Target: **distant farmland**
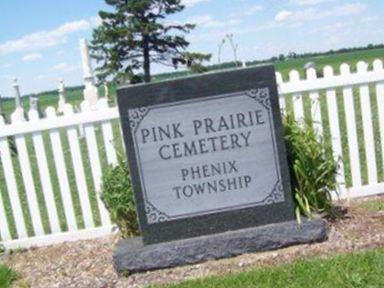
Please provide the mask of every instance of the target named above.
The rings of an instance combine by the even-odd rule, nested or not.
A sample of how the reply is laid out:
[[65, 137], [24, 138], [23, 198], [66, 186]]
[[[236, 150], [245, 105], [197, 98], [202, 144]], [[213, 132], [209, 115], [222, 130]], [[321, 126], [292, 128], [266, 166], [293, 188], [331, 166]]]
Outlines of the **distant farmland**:
[[[339, 68], [342, 63], [347, 63], [351, 66], [351, 70], [354, 71], [357, 61], [365, 61], [369, 63], [371, 68], [373, 60], [378, 58], [384, 60], [384, 48], [378, 48], [380, 49], [360, 50], [356, 51], [311, 57], [305, 57], [274, 62], [277, 71], [282, 73], [284, 80], [288, 79], [289, 70], [296, 69], [300, 72], [302, 78], [305, 75], [304, 66], [307, 62], [314, 62], [318, 71], [321, 71], [325, 65], [331, 65], [334, 69], [337, 75], [339, 72]], [[53, 106], [56, 107], [58, 102], [58, 93], [54, 91], [44, 92], [38, 94], [40, 100], [39, 102], [42, 110], [49, 106]], [[82, 94], [82, 87], [69, 87], [66, 92], [67, 101], [74, 105], [79, 105], [83, 99]], [[178, 78], [187, 76], [189, 72], [174, 72], [176, 73], [171, 73], [156, 75], [154, 77], [155, 81]], [[5, 115], [8, 117], [14, 111], [14, 101], [11, 99], [6, 99], [3, 101]], [[23, 97], [23, 104], [25, 109], [29, 110], [29, 104], [28, 97]], [[115, 98], [115, 87], [110, 87], [110, 92], [113, 98]], [[228, 67], [235, 66], [230, 64], [223, 64], [223, 66]], [[212, 70], [219, 70], [219, 67], [212, 66]], [[100, 89], [102, 96], [103, 94], [103, 89]], [[250, 66], [252, 66], [252, 62], [250, 62]], [[265, 61], [262, 63], [269, 63]]]

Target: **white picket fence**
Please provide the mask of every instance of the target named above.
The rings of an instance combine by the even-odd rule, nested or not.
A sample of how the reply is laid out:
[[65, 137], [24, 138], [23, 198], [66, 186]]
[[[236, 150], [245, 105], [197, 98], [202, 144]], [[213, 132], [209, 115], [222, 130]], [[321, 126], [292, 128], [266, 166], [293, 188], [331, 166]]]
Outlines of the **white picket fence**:
[[[19, 109], [12, 114], [12, 124], [5, 124], [3, 118], [0, 116], [0, 152], [5, 184], [0, 182], [0, 190], [7, 190], [17, 235], [16, 239], [12, 239], [4, 202], [0, 196], [0, 233], [3, 245], [8, 248], [26, 247], [92, 238], [109, 234], [113, 231], [109, 215], [100, 198], [96, 195], [97, 204], [101, 225], [96, 227], [89, 197], [89, 190], [86, 179], [87, 174], [91, 174], [96, 192], [100, 191], [102, 171], [99, 148], [100, 144], [104, 146], [107, 162], [112, 165], [117, 163], [117, 158], [114, 146], [114, 139], [111, 120], [119, 118], [117, 107], [109, 107], [104, 97], [98, 101], [97, 106], [92, 109], [87, 102], [83, 102], [81, 113], [74, 113], [71, 104], [66, 104], [63, 115], [58, 116], [54, 108], [50, 107], [46, 109], [46, 118], [40, 119], [36, 110], [29, 110], [27, 122], [24, 116], [23, 110]], [[45, 232], [42, 223], [41, 210], [36, 193], [36, 178], [33, 174], [30, 157], [37, 159], [38, 176], [40, 181], [49, 223], [50, 233]], [[52, 172], [49, 168], [49, 161], [53, 162], [62, 201], [67, 231], [63, 232], [59, 220], [52, 179]], [[73, 170], [84, 226], [84, 230], [79, 228], [75, 213], [68, 173], [69, 169]], [[65, 159], [62, 136], [59, 130], [65, 130], [71, 157], [71, 167], [67, 167], [67, 163]], [[28, 234], [23, 209], [28, 209], [31, 219], [34, 237]], [[18, 182], [23, 182], [25, 188], [26, 206], [21, 202]], [[95, 130], [95, 123], [100, 123], [103, 141], [98, 143]], [[83, 129], [87, 152], [82, 152], [79, 141], [81, 131]], [[32, 139], [34, 155], [30, 155], [30, 149], [25, 141], [29, 135]], [[22, 178], [15, 171], [13, 158], [17, 158]], [[88, 157], [90, 165], [90, 171], [85, 171], [83, 159]], [[47, 142], [42, 135], [46, 130], [51, 147], [47, 147]], [[47, 148], [52, 150], [53, 159], [48, 159]], [[12, 151], [12, 144], [16, 146], [17, 156]], [[10, 142], [11, 136], [15, 141]]]
[[[113, 129], [113, 125], [117, 125], [119, 114], [116, 107], [109, 107], [105, 98], [89, 101], [90, 93], [94, 87], [89, 74], [85, 79], [88, 99], [82, 103], [80, 112], [74, 113], [73, 107], [67, 103], [61, 107], [63, 114], [57, 113], [53, 107], [46, 108], [46, 118], [40, 118], [36, 109], [29, 110], [27, 120], [22, 108], [18, 107], [11, 117], [11, 123], [7, 124], [0, 116], [0, 169], [3, 176], [0, 180], [0, 228], [1, 244], [8, 248], [23, 248], [98, 237], [112, 233], [112, 226], [108, 213], [98, 195], [100, 188], [103, 169], [100, 150], [102, 150], [108, 164], [116, 164], [117, 157], [114, 143], [117, 137], [121, 139], [121, 129]], [[324, 77], [317, 78], [315, 70], [311, 68], [307, 72], [306, 79], [300, 80], [298, 71], [291, 71], [289, 81], [283, 82], [281, 75], [277, 73], [281, 107], [284, 112], [291, 96], [295, 118], [299, 121], [303, 121], [305, 113], [304, 98], [310, 99], [310, 112], [317, 130], [321, 136], [325, 128], [320, 107], [320, 99], [324, 93], [326, 101], [330, 134], [335, 157], [341, 156], [343, 151], [339, 118], [345, 117], [352, 187], [345, 187], [344, 165], [341, 165], [338, 180], [341, 186], [341, 197], [356, 197], [376, 194], [384, 192], [384, 183], [379, 183], [375, 137], [372, 120], [373, 116], [370, 94], [372, 87], [377, 98], [382, 163], [384, 163], [384, 71], [382, 61], [376, 60], [373, 64], [374, 69], [369, 72], [367, 63], [359, 62], [356, 73], [351, 73], [349, 65], [343, 64], [340, 68], [341, 74], [336, 76], [330, 66], [324, 67]], [[364, 135], [358, 134], [353, 92], [357, 88], [359, 93]], [[364, 142], [368, 176], [368, 185], [362, 185], [362, 169], [360, 161], [359, 140]], [[338, 88], [343, 98], [344, 115], [340, 114], [337, 102]], [[90, 185], [96, 193], [96, 207], [92, 207]], [[53, 182], [52, 174], [56, 174], [57, 186]], [[99, 217], [99, 224], [95, 223], [95, 212]], [[90, 162], [87, 170], [85, 161]], [[22, 194], [19, 187], [25, 188]], [[59, 213], [60, 204], [63, 211]], [[86, 73], [92, 74], [89, 68]], [[33, 159], [35, 166], [30, 163]], [[88, 184], [91, 178], [92, 185]], [[81, 228], [79, 222], [83, 223]]]
[[[286, 96], [292, 95], [294, 118], [299, 122], [303, 121], [304, 115], [303, 94], [309, 94], [312, 119], [319, 134], [323, 135], [323, 123], [320, 108], [319, 96], [321, 91], [325, 93], [332, 147], [335, 159], [342, 159], [338, 175], [338, 181], [340, 185], [339, 198], [350, 198], [374, 195], [384, 192], [384, 183], [379, 183], [377, 161], [376, 145], [381, 147], [382, 166], [384, 162], [384, 72], [382, 60], [378, 59], [373, 62], [373, 69], [368, 71], [368, 64], [362, 61], [358, 62], [356, 73], [352, 73], [349, 64], [341, 64], [340, 73], [336, 76], [331, 66], [324, 67], [322, 78], [318, 78], [315, 69], [311, 68], [306, 71], [306, 79], [300, 79], [298, 71], [290, 71], [288, 82], [283, 82], [281, 74], [277, 73], [277, 81], [279, 86], [280, 104], [284, 112]], [[343, 164], [347, 158], [341, 154], [343, 149], [341, 138], [341, 131], [339, 119], [345, 116], [347, 144], [349, 154], [350, 170], [352, 181], [352, 186], [347, 188], [345, 184], [345, 168]], [[379, 144], [375, 144], [375, 136], [373, 126], [373, 114], [371, 102], [371, 95], [376, 95], [378, 124], [379, 130]], [[364, 143], [368, 180], [366, 185], [362, 185], [362, 165], [360, 160], [359, 141]], [[359, 98], [363, 131], [359, 134], [357, 128], [357, 118], [354, 97], [354, 87]], [[339, 110], [340, 106], [337, 102], [337, 97], [342, 97], [344, 114]], [[337, 95], [337, 89], [342, 90]]]

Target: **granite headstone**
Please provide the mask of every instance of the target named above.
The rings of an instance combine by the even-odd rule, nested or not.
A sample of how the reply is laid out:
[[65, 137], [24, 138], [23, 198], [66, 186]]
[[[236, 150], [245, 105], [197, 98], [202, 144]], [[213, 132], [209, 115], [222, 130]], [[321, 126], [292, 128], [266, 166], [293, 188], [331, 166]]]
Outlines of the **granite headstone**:
[[[221, 243], [225, 249], [213, 258], [228, 257], [233, 249], [226, 246], [227, 241], [234, 243], [233, 237], [250, 239], [250, 235], [261, 235], [253, 227], [282, 222], [293, 223], [294, 210], [289, 177], [275, 75], [273, 65], [201, 75], [177, 80], [119, 88], [118, 93], [118, 103], [133, 185], [142, 239], [129, 242], [122, 242], [115, 255], [117, 270], [137, 271], [188, 263], [170, 258], [155, 267], [147, 266], [151, 259], [139, 259], [141, 255], [151, 255], [159, 260], [162, 249], [167, 255], [182, 253], [175, 248], [184, 247], [183, 251], [190, 251], [185, 256], [192, 261], [194, 248], [201, 252], [192, 263], [205, 260], [200, 248], [216, 250], [207, 243]], [[128, 257], [134, 258], [139, 267], [134, 268]]]

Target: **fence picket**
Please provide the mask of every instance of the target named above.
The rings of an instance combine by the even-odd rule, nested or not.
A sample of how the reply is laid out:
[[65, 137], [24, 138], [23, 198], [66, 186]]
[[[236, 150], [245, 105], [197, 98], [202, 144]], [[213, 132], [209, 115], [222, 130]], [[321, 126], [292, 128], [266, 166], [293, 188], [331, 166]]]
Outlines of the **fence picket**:
[[[317, 91], [310, 91], [309, 95], [311, 102], [311, 112], [313, 124], [313, 126], [318, 135], [321, 136], [323, 135], [322, 123], [321, 110], [319, 98], [319, 92]], [[307, 79], [312, 80], [316, 80], [317, 78], [317, 74], [315, 69], [314, 68], [310, 68], [306, 70], [306, 73]]]
[[[373, 129], [372, 121], [371, 104], [368, 83], [360, 86], [359, 90], [360, 94], [360, 99], [362, 114], [365, 147], [365, 151], [367, 162], [368, 174], [368, 178], [369, 184], [377, 184], [377, 171], [376, 162], [375, 147]], [[368, 66], [367, 63], [360, 61], [357, 65], [357, 73], [363, 75], [367, 73]]]
[[[70, 188], [68, 178], [65, 161], [64, 159], [62, 143], [61, 144], [60, 134], [58, 129], [52, 129], [50, 132], [50, 137], [53, 154], [54, 161], [58, 177], [59, 186], [64, 207], [64, 212], [69, 232], [70, 231], [77, 230], [77, 226]], [[54, 107], [49, 107], [46, 109], [47, 119], [53, 119], [57, 117], [55, 111]]]
[[284, 96], [280, 94], [281, 86], [283, 82], [283, 79], [281, 73], [277, 72], [276, 73], [276, 81], [279, 93], [279, 99], [280, 109], [283, 115], [284, 114], [286, 113], [286, 107], [285, 98]]
[[[27, 238], [28, 236], [25, 223], [20, 200], [13, 166], [11, 154], [8, 141], [9, 137], [0, 138], [0, 152], [4, 175], [9, 197], [13, 215], [15, 220], [16, 229], [18, 238]], [[5, 126], [4, 119], [0, 115], [0, 128]]]
[[[376, 83], [376, 95], [378, 107], [378, 113], [380, 130], [381, 148], [382, 153], [383, 165], [384, 167], [384, 81], [383, 81]], [[373, 63], [374, 70], [375, 72], [384, 74], [383, 62], [379, 59], [376, 59]]]
[[[361, 170], [360, 163], [358, 142], [357, 133], [357, 129], [354, 102], [352, 86], [343, 87], [343, 97], [344, 101], [346, 122], [348, 143], [349, 149], [349, 154], [351, 170], [352, 182], [353, 186], [358, 187], [362, 185], [361, 180]], [[340, 69], [341, 74], [346, 76], [350, 74], [350, 67], [346, 64], [341, 64]]]
[[[48, 219], [50, 224], [51, 232], [56, 233], [61, 232], [60, 225], [58, 219], [58, 215], [54, 197], [50, 175], [48, 165], [47, 157], [43, 140], [41, 132], [32, 132], [32, 138], [34, 147], [37, 157], [36, 157], [40, 178], [43, 192], [48, 214]], [[38, 111], [34, 110], [30, 110], [28, 114], [30, 122], [34, 123], [34, 122], [38, 123], [39, 119]]]
[[0, 188], [0, 224], [1, 222], [0, 229], [0, 233], [2, 241], [7, 241], [11, 240], [11, 235], [9, 229], [9, 225], [6, 216], [6, 214], [3, 200], [2, 195], [1, 186]]
[[[110, 121], [103, 121], [101, 124], [103, 135], [104, 144], [106, 152], [108, 164], [112, 165], [116, 165], [117, 164], [117, 160], [116, 151], [114, 145], [114, 140], [112, 130], [112, 126]], [[106, 98], [103, 98], [98, 101], [98, 107], [101, 111], [102, 110], [108, 109], [108, 102]]]
[[[18, 154], [18, 158], [27, 198], [27, 204], [30, 212], [32, 216], [31, 219], [35, 235], [36, 236], [40, 236], [45, 234], [43, 229], [39, 207], [36, 194], [35, 184], [33, 179], [29, 157], [25, 140], [25, 136], [23, 134], [15, 135], [15, 142]], [[23, 122], [25, 121], [23, 113], [16, 112], [16, 113], [12, 115], [12, 123]]]
[[[85, 226], [87, 228], [91, 228], [95, 226], [94, 224], [92, 210], [90, 204], [89, 197], [89, 193], [87, 185], [84, 170], [85, 172], [81, 154], [78, 138], [77, 126], [71, 126], [67, 128], [67, 133], [69, 144], [71, 157], [73, 165], [75, 178], [79, 196], [80, 201], [80, 205], [83, 217]], [[69, 104], [64, 104], [63, 109], [64, 114], [67, 116], [73, 115], [74, 113], [72, 106]]]
[[[103, 203], [100, 197], [101, 180], [102, 176], [101, 165], [96, 138], [94, 127], [92, 123], [84, 125], [85, 136], [88, 150], [91, 169], [94, 184], [95, 188], [97, 201], [101, 219], [102, 225], [109, 226], [111, 225], [110, 218], [108, 212]], [[92, 111], [88, 103], [84, 101], [81, 106], [82, 108], [82, 112], [87, 112]]]
[[[302, 97], [301, 93], [294, 93], [293, 96], [292, 101], [293, 99], [293, 109], [295, 120], [299, 123], [304, 123], [304, 109]], [[298, 71], [296, 70], [292, 70], [291, 72], [290, 70], [289, 76], [290, 82], [299, 82], [300, 80], [300, 76]]]
[[[347, 197], [345, 189], [345, 185], [344, 166], [341, 160], [342, 158], [342, 149], [341, 142], [340, 127], [339, 123], [337, 102], [336, 95], [336, 89], [327, 89], [326, 91], [328, 112], [329, 121], [331, 136], [332, 145], [334, 157], [336, 161], [340, 164], [339, 168], [339, 172], [337, 176], [338, 183], [340, 184], [340, 198], [345, 198]], [[333, 77], [333, 68], [330, 66], [324, 66], [324, 78], [329, 78]]]

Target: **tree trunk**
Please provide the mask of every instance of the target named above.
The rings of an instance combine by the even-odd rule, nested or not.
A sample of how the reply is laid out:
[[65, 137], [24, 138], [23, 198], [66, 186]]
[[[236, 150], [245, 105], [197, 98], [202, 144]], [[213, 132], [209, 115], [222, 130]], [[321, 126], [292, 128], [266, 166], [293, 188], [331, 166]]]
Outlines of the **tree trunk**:
[[150, 71], [150, 67], [149, 42], [147, 36], [144, 35], [143, 38], [143, 50], [144, 62], [143, 66], [144, 72], [144, 80], [147, 84], [148, 83], [151, 81]]

